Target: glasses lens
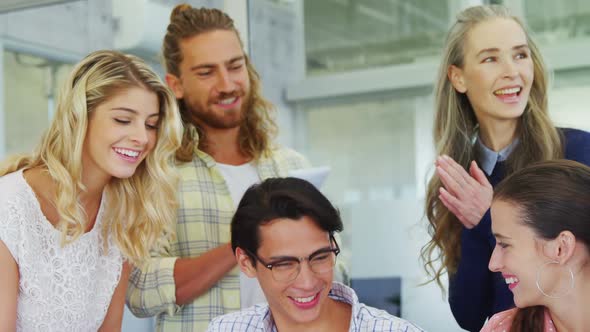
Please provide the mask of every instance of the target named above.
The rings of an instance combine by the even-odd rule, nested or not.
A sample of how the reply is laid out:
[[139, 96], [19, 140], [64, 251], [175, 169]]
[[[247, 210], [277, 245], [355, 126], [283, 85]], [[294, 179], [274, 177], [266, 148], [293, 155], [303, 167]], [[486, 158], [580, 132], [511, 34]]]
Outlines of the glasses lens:
[[[274, 279], [281, 282], [292, 281], [298, 277], [300, 270], [300, 262], [293, 260], [285, 260], [287, 261], [278, 262], [273, 264], [272, 273]], [[336, 261], [336, 253], [333, 251], [329, 251], [315, 254], [309, 261], [310, 268], [314, 273], [319, 274], [326, 273], [332, 271]]]
[[284, 261], [273, 264], [272, 272], [273, 278], [277, 281], [289, 281], [294, 279], [297, 277], [299, 269], [299, 261]]
[[332, 251], [328, 251], [330, 252], [321, 253], [313, 257], [310, 261], [310, 266], [313, 272], [320, 274], [321, 273], [325, 273], [333, 270], [336, 260], [336, 254]]

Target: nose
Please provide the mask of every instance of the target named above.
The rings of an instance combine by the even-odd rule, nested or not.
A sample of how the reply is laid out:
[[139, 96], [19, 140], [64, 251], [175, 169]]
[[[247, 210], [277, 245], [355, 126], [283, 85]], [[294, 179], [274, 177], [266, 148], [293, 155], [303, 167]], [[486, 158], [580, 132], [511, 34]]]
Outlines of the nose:
[[509, 78], [514, 78], [518, 76], [518, 71], [517, 66], [514, 60], [515, 59], [510, 58], [505, 61], [503, 71], [504, 69], [504, 77]]
[[134, 127], [132, 133], [131, 132], [130, 138], [136, 145], [143, 146], [147, 144], [149, 139], [149, 135], [147, 129], [143, 123], [141, 123], [135, 126]]
[[222, 69], [218, 71], [216, 86], [216, 90], [221, 93], [230, 93], [234, 91], [235, 89], [235, 85], [232, 79], [230, 74], [226, 68]]
[[494, 249], [490, 259], [488, 267], [490, 271], [495, 272], [499, 272], [502, 268], [502, 259], [500, 251], [497, 245]]
[[295, 281], [295, 287], [302, 289], [310, 289], [314, 287], [316, 279], [317, 278], [315, 274], [311, 269], [308, 262], [302, 261], [300, 265], [300, 271]]

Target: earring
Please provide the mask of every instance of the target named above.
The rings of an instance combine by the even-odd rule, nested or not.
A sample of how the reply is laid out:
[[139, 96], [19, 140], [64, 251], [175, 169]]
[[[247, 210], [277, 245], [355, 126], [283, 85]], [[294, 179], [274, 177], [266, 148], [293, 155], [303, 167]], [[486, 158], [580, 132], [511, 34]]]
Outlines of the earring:
[[571, 268], [567, 267], [569, 273], [570, 279], [570, 288], [564, 293], [560, 295], [557, 295], [549, 294], [542, 289], [539, 279], [542, 272], [545, 267], [550, 264], [560, 264], [556, 261], [549, 261], [540, 266], [537, 270], [536, 277], [536, 286], [541, 293], [545, 296], [549, 298], [553, 298], [555, 299], [563, 297], [568, 294], [574, 289], [575, 284], [575, 280], [573, 272]]

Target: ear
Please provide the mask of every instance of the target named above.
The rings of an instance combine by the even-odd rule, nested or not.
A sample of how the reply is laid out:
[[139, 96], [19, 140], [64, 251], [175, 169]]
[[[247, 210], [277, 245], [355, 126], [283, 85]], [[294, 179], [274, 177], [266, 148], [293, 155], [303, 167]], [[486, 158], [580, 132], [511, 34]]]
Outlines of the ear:
[[454, 65], [451, 65], [448, 69], [447, 74], [448, 78], [453, 86], [457, 92], [462, 93], [468, 92], [465, 83], [462, 69]]
[[174, 93], [176, 98], [178, 99], [182, 99], [184, 94], [182, 83], [179, 77], [169, 73], [166, 73], [165, 78], [165, 80], [167, 84], [173, 92]]
[[252, 261], [249, 255], [242, 249], [238, 247], [237, 246], [235, 253], [238, 265], [239, 266], [241, 271], [247, 275], [248, 277], [253, 278], [257, 276], [256, 272], [256, 268], [252, 265]]
[[546, 243], [543, 250], [545, 255], [551, 259], [561, 264], [567, 262], [573, 255], [575, 251], [576, 245], [576, 239], [574, 234], [569, 231], [562, 231], [556, 238]]

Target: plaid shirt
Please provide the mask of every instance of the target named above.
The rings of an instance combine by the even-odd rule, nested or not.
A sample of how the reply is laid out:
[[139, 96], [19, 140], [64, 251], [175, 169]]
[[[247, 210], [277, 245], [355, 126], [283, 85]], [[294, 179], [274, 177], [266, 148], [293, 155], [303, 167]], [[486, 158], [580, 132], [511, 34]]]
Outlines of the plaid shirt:
[[[240, 295], [239, 268], [235, 268], [203, 295], [195, 299], [192, 303], [181, 306], [176, 305], [173, 269], [177, 258], [199, 256], [221, 245], [230, 241], [230, 227], [231, 219], [235, 211], [235, 207], [224, 179], [213, 158], [204, 152], [197, 150], [193, 161], [179, 166], [181, 180], [178, 197], [180, 205], [176, 227], [176, 240], [171, 245], [168, 251], [156, 255], [140, 269], [136, 269], [132, 272], [127, 293], [127, 303], [131, 311], [138, 317], [148, 317], [157, 315], [156, 331], [184, 331], [205, 331], [209, 323], [214, 317], [234, 311], [240, 310]], [[269, 157], [261, 157], [255, 164], [261, 180], [271, 177], [286, 177], [291, 170], [309, 167], [308, 161], [295, 151], [283, 147], [271, 152]]]
[[[397, 317], [393, 316], [382, 310], [367, 306], [359, 302], [354, 290], [344, 285], [334, 281], [328, 296], [334, 300], [347, 303], [352, 306], [352, 311], [349, 332], [423, 332], [423, 330], [411, 323]], [[215, 318], [209, 326], [207, 332], [277, 332], [277, 328], [274, 323], [268, 304], [259, 304], [241, 311], [228, 314]]]

